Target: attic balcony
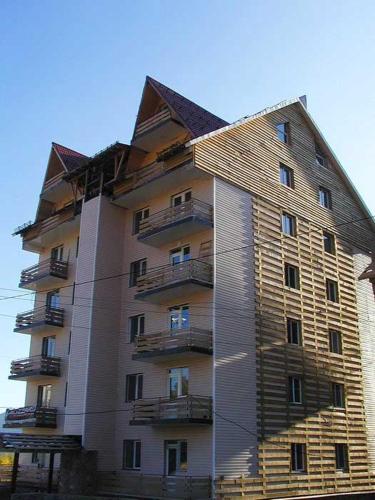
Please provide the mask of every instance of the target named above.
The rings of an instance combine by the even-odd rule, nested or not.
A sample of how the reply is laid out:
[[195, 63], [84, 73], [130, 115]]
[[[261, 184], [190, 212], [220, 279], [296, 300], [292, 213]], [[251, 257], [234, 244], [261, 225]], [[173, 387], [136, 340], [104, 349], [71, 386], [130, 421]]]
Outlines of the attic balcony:
[[51, 202], [55, 202], [59, 200], [65, 198], [71, 194], [72, 190], [71, 186], [65, 179], [66, 172], [63, 171], [47, 179], [44, 183], [41, 194], [41, 199]]
[[4, 428], [21, 428], [25, 427], [52, 428], [56, 428], [57, 413], [57, 409], [37, 406], [22, 407], [24, 408], [10, 409], [6, 409]]
[[147, 362], [155, 363], [162, 362], [166, 360], [184, 359], [187, 357], [195, 357], [199, 356], [212, 355], [212, 332], [208, 330], [193, 327], [184, 329], [176, 329], [149, 335], [141, 335], [136, 338], [135, 347], [135, 354], [133, 354], [132, 359]]
[[64, 326], [64, 309], [58, 308], [57, 307], [43, 306], [44, 307], [34, 309], [29, 311], [17, 314], [16, 321], [15, 332], [30, 334], [34, 332], [57, 327], [60, 328]]
[[173, 118], [170, 109], [166, 108], [153, 115], [149, 118], [137, 124], [132, 142], [132, 145], [149, 152], [155, 150], [172, 141], [182, 134], [185, 130], [183, 126]]
[[192, 199], [175, 207], [170, 207], [150, 216], [141, 222], [138, 237], [138, 241], [157, 247], [163, 244], [178, 240], [189, 235], [192, 235], [208, 228], [213, 228], [213, 211], [212, 206], [202, 201], [196, 199]]
[[209, 289], [213, 288], [213, 276], [212, 265], [202, 261], [196, 260], [190, 260], [175, 265], [171, 264], [161, 269], [156, 269], [149, 272], [137, 279], [137, 292], [133, 298], [156, 304], [162, 304], [171, 300], [180, 299], [200, 290]]
[[68, 262], [51, 258], [40, 262], [22, 271], [19, 286], [20, 288], [31, 289], [36, 289], [38, 285], [49, 286], [53, 286], [56, 281], [61, 279], [66, 280], [68, 276]]
[[212, 397], [187, 395], [174, 399], [164, 398], [137, 400], [133, 403], [133, 409], [132, 418], [129, 425], [154, 425], [199, 424], [212, 425]]
[[31, 223], [24, 224], [15, 230], [14, 235], [20, 235], [23, 239], [23, 248], [30, 251], [39, 252], [43, 247], [47, 247], [52, 245], [58, 241], [64, 240], [72, 231], [76, 231], [79, 227], [80, 215], [82, 207], [82, 201], [75, 203], [71, 203], [42, 220]]
[[11, 380], [21, 380], [25, 381], [31, 378], [48, 377], [60, 377], [60, 366], [61, 362], [60, 358], [40, 355], [17, 360], [11, 361], [11, 373], [8, 378]]

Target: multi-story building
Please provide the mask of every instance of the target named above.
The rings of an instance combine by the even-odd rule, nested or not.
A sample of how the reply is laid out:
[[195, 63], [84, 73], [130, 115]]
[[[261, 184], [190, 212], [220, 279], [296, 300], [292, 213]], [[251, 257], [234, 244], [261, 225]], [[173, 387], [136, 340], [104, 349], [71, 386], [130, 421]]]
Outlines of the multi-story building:
[[374, 487], [375, 452], [374, 333], [374, 296], [369, 277], [375, 229], [371, 215], [306, 109], [305, 98], [286, 101], [230, 125], [148, 76], [130, 145], [116, 143], [91, 158], [53, 143], [35, 222], [19, 229], [24, 249], [40, 254], [38, 264], [22, 272], [20, 286], [35, 291], [35, 308], [17, 316], [16, 332], [31, 334], [30, 358], [12, 362], [11, 378], [27, 381], [26, 408], [7, 412], [7, 423], [29, 433], [82, 436], [83, 448], [97, 452], [98, 492], [120, 492], [154, 497], [190, 498], [229, 497], [237, 492], [252, 499], [367, 491]]

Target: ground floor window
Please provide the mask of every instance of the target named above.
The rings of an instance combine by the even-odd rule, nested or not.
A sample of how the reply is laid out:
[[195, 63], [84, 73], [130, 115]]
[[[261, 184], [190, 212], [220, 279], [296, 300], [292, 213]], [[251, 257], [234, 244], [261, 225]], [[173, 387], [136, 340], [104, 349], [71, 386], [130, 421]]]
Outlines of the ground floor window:
[[141, 441], [137, 440], [124, 440], [123, 445], [123, 469], [140, 469], [141, 465]]
[[187, 447], [187, 440], [179, 440], [177, 441], [165, 441], [165, 472], [167, 476], [172, 476], [186, 473], [188, 468]]
[[335, 444], [335, 449], [336, 469], [337, 471], [346, 472], [349, 470], [348, 451], [347, 445], [345, 444], [344, 444], [339, 443]]
[[291, 472], [297, 472], [301, 473], [306, 472], [306, 445], [299, 443], [291, 443]]

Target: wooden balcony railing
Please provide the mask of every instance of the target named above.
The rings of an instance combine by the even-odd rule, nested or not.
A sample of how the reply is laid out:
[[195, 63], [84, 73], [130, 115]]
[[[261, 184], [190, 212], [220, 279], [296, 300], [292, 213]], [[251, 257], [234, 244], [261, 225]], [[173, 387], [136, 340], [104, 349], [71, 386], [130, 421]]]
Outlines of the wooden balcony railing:
[[63, 171], [49, 179], [45, 181], [45, 182], [43, 186], [43, 191], [45, 191], [57, 185], [63, 178], [66, 174], [66, 173], [67, 172]]
[[171, 330], [149, 335], [142, 335], [136, 338], [135, 347], [135, 358], [147, 357], [148, 355], [165, 354], [169, 351], [188, 350], [195, 350], [203, 352], [212, 353], [212, 333], [211, 331], [190, 327], [192, 328]]
[[136, 128], [134, 136], [135, 138], [139, 136], [148, 132], [162, 123], [170, 119], [171, 118], [171, 114], [168, 108], [166, 108], [147, 119], [138, 124]]
[[212, 265], [202, 261], [194, 260], [190, 260], [177, 264], [168, 266], [159, 270], [157, 269], [149, 272], [137, 279], [137, 292], [140, 293], [155, 291], [159, 288], [189, 281], [194, 281], [199, 283], [212, 285]]
[[46, 260], [42, 261], [37, 264], [26, 269], [21, 272], [21, 277], [19, 287], [27, 288], [27, 286], [47, 276], [51, 276], [63, 279], [67, 279], [68, 275], [68, 262], [63, 261], [50, 258]]
[[35, 375], [60, 376], [60, 358], [56, 357], [52, 357], [39, 355], [27, 358], [11, 361], [11, 369], [9, 378], [14, 379], [27, 377]]
[[136, 497], [153, 498], [188, 499], [211, 499], [211, 478], [208, 476], [167, 476], [144, 474], [134, 471], [122, 471], [104, 472], [99, 472], [98, 477], [98, 493], [101, 494], [113, 495], [126, 493], [127, 495]]
[[175, 207], [170, 207], [154, 214], [141, 222], [138, 237], [138, 239], [142, 239], [155, 232], [160, 231], [173, 224], [180, 223], [185, 220], [194, 218], [199, 220], [208, 225], [212, 225], [212, 206], [206, 203], [196, 199], [192, 199]]
[[5, 415], [5, 420], [4, 427], [8, 428], [19, 427], [36, 427], [55, 428], [56, 426], [57, 408], [49, 408], [38, 406], [29, 406], [16, 409], [7, 409]]
[[131, 425], [152, 425], [160, 423], [199, 423], [212, 424], [212, 401], [211, 397], [186, 395], [175, 399], [164, 398], [152, 399], [138, 400], [133, 403], [133, 411]]
[[25, 312], [17, 314], [15, 331], [30, 330], [37, 328], [43, 325], [48, 325], [58, 327], [64, 327], [64, 310], [60, 308], [53, 307], [47, 306], [43, 306], [45, 307], [38, 308]]

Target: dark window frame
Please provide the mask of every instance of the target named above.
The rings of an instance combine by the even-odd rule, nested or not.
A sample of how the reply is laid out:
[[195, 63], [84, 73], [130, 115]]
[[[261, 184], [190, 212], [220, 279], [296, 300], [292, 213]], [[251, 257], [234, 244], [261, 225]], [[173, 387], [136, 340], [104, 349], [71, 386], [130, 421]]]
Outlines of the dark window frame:
[[296, 237], [297, 233], [297, 221], [296, 217], [287, 212], [283, 211], [281, 215], [281, 230], [283, 234], [288, 236], [295, 237]]
[[[141, 313], [143, 314], [140, 314], [129, 316], [128, 320], [129, 328], [129, 338], [131, 343], [135, 342], [135, 341], [138, 336], [142, 336], [145, 332], [145, 314]], [[137, 325], [136, 332], [133, 330], [135, 330], [134, 326], [135, 324]]]
[[[302, 324], [301, 320], [289, 317], [287, 317], [286, 320], [287, 336], [287, 340], [288, 344], [292, 345], [301, 346], [302, 344]], [[297, 338], [297, 342], [293, 341]], [[297, 328], [292, 328], [295, 326]]]
[[336, 471], [341, 472], [348, 472], [349, 470], [349, 462], [348, 447], [346, 443], [335, 443], [335, 463]]
[[[291, 447], [290, 450], [291, 454], [290, 463], [290, 469], [292, 473], [298, 473], [302, 474], [307, 472], [307, 448], [305, 443], [291, 443]], [[300, 453], [300, 457], [296, 456]]]
[[[301, 405], [303, 404], [304, 396], [303, 382], [303, 378], [299, 375], [290, 375], [288, 378], [288, 400], [290, 404]], [[298, 388], [295, 384], [296, 381], [298, 381]]]
[[[143, 373], [137, 373], [133, 374], [127, 374], [126, 377], [125, 400], [125, 402], [131, 402], [136, 401], [142, 399], [143, 393]], [[134, 383], [134, 386], [130, 385]]]
[[132, 262], [130, 264], [129, 283], [129, 287], [133, 287], [137, 285], [137, 279], [141, 276], [145, 275], [147, 272], [147, 258], [143, 258]]
[[326, 296], [327, 300], [333, 303], [339, 303], [340, 299], [339, 289], [338, 282], [332, 279], [328, 278], [326, 280]]
[[125, 470], [141, 470], [141, 462], [142, 442], [138, 438], [133, 440], [123, 440], [123, 455], [122, 468]]
[[330, 190], [329, 189], [322, 186], [319, 186], [318, 197], [319, 195], [319, 205], [324, 208], [326, 208], [330, 210], [332, 210], [332, 194]]
[[334, 408], [343, 409], [347, 408], [346, 407], [346, 402], [345, 385], [341, 383], [336, 382], [332, 382], [331, 384], [332, 400], [332, 404]]
[[[284, 285], [290, 289], [294, 289], [299, 290], [300, 288], [300, 275], [298, 266], [289, 263], [285, 263], [284, 266]], [[291, 275], [291, 271], [294, 271], [294, 276]]]
[[333, 329], [329, 329], [328, 336], [329, 334], [329, 348], [330, 352], [336, 354], [341, 355], [343, 354], [343, 350], [342, 333], [338, 330]]
[[[144, 207], [144, 208], [134, 211], [133, 216], [133, 235], [135, 235], [139, 233], [140, 229], [140, 225], [142, 221], [147, 219], [150, 215], [150, 211], [149, 207]], [[137, 218], [138, 214], [142, 214], [140, 218]], [[147, 215], [144, 214], [147, 213]]]
[[336, 246], [335, 235], [326, 231], [323, 231], [323, 243], [324, 251], [332, 255], [336, 255]]
[[288, 187], [292, 189], [295, 189], [294, 175], [294, 170], [283, 163], [280, 162], [279, 167], [280, 183], [284, 186]]
[[[280, 122], [276, 124], [276, 134], [279, 141], [285, 144], [286, 144], [290, 145], [291, 141], [290, 132], [290, 124], [287, 120], [286, 122]], [[283, 129], [280, 128], [283, 127]]]

